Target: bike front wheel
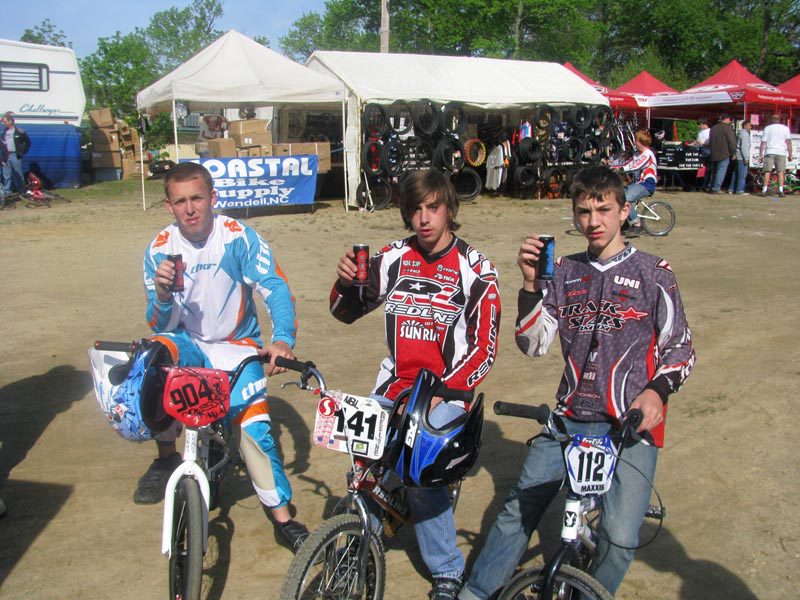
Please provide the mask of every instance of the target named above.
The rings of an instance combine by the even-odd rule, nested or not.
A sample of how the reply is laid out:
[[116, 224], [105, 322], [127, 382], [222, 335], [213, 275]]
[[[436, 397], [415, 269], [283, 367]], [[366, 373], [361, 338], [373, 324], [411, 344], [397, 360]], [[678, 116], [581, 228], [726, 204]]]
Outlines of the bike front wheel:
[[[585, 572], [563, 564], [556, 574], [553, 589], [553, 599], [562, 600], [613, 600], [611, 593], [601, 584]], [[539, 600], [543, 583], [544, 567], [539, 567], [523, 571], [513, 578], [500, 595], [498, 600]]]
[[362, 590], [358, 594], [359, 572], [359, 551], [366, 539], [362, 531], [362, 523], [358, 516], [350, 514], [340, 514], [327, 520], [306, 539], [291, 564], [280, 594], [281, 600], [324, 599], [349, 599], [379, 600], [383, 598], [385, 583], [385, 556], [379, 540], [371, 535], [364, 573]]
[[202, 498], [198, 482], [190, 477], [184, 477], [179, 481], [175, 494], [171, 554], [169, 562], [169, 600], [179, 599], [186, 600], [200, 600], [203, 563], [203, 521]]
[[669, 234], [674, 227], [676, 219], [674, 210], [668, 203], [661, 201], [655, 201], [643, 205], [639, 215], [641, 225], [645, 232], [653, 236], [665, 236]]

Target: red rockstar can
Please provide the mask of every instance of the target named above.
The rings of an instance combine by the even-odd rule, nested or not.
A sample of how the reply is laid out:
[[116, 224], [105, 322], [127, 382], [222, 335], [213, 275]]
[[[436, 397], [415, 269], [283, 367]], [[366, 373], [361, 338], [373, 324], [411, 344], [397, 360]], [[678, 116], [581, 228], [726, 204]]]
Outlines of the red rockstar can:
[[173, 263], [175, 269], [175, 273], [172, 284], [170, 287], [170, 292], [184, 292], [184, 277], [185, 263], [183, 262], [181, 254], [175, 254], [173, 255], [167, 255], [166, 259]]
[[359, 286], [363, 286], [367, 285], [369, 261], [369, 246], [365, 244], [354, 244], [353, 249], [357, 270], [356, 276], [354, 280], [354, 285]]

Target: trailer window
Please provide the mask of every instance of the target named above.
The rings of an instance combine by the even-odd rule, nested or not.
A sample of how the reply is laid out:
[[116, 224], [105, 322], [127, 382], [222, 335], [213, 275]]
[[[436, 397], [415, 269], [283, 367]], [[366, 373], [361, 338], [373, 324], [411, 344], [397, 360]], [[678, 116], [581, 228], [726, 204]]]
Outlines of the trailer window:
[[0, 62], [0, 90], [43, 91], [49, 91], [49, 70], [47, 65], [42, 64], [11, 62]]

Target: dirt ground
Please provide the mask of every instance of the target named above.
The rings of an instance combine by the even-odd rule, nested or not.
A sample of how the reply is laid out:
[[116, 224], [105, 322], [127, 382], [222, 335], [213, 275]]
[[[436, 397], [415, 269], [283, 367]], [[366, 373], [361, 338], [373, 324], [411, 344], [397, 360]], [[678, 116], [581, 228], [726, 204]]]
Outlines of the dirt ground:
[[[167, 559], [160, 554], [162, 506], [137, 506], [130, 500], [136, 481], [154, 456], [153, 444], [134, 445], [121, 439], [104, 423], [91, 389], [87, 350], [95, 339], [129, 340], [146, 335], [141, 269], [144, 247], [169, 217], [158, 202], [158, 182], [147, 183], [151, 209], [143, 213], [137, 184], [106, 183], [66, 193], [74, 202], [47, 210], [22, 207], [0, 212], [0, 270], [3, 274], [0, 355], [0, 495], [8, 504], [8, 515], [0, 520], [0, 598], [119, 599], [164, 598], [167, 594]], [[677, 275], [699, 356], [695, 371], [681, 392], [670, 401], [666, 448], [661, 455], [656, 484], [669, 514], [654, 543], [639, 551], [618, 598], [732, 599], [797, 597], [800, 575], [800, 527], [797, 516], [798, 483], [791, 407], [800, 381], [797, 255], [800, 196], [779, 199], [657, 192], [675, 206], [679, 223], [668, 238], [638, 238], [636, 246], [667, 258]], [[371, 214], [344, 211], [340, 202], [323, 203], [316, 212], [252, 217], [247, 222], [268, 238], [295, 291], [300, 327], [297, 356], [317, 362], [332, 387], [367, 393], [385, 351], [379, 312], [347, 327], [328, 314], [327, 299], [337, 260], [346, 245], [360, 241], [374, 248], [404, 235], [397, 209]], [[569, 201], [538, 201], [483, 197], [461, 210], [462, 236], [491, 258], [499, 269], [504, 310], [498, 360], [482, 388], [488, 401], [552, 402], [560, 371], [560, 352], [531, 361], [516, 350], [513, 333], [519, 275], [514, 263], [517, 247], [526, 231], [555, 233], [559, 255], [583, 249], [582, 239], [570, 231]], [[221, 509], [212, 513], [207, 598], [276, 598], [292, 555], [280, 546], [246, 478], [232, 476], [225, 484]], [[313, 528], [321, 524], [324, 508], [344, 493], [345, 456], [309, 445], [315, 405], [308, 395], [276, 385], [291, 378], [284, 374], [270, 383], [272, 413], [294, 491], [298, 517]], [[506, 493], [516, 478], [532, 428], [529, 422], [496, 416], [488, 411], [480, 464], [465, 482], [457, 514], [460, 547], [472, 563]], [[386, 598], [424, 598], [430, 585], [408, 529], [389, 544]], [[542, 546], [535, 535], [525, 561], [539, 559]]]

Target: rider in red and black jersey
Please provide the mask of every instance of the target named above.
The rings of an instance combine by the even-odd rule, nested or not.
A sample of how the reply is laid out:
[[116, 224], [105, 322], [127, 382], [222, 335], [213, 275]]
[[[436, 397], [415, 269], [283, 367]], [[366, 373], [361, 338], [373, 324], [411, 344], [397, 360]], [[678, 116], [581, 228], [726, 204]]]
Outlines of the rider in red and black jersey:
[[[349, 250], [340, 260], [337, 270], [338, 279], [330, 294], [330, 311], [340, 321], [350, 323], [383, 304], [389, 355], [381, 364], [374, 392], [378, 400], [387, 405], [403, 390], [410, 387], [422, 367], [435, 372], [450, 389], [471, 390], [486, 376], [496, 356], [500, 303], [496, 270], [489, 260], [454, 234], [459, 226], [455, 221], [459, 201], [450, 181], [440, 170], [414, 172], [405, 178], [401, 187], [401, 211], [405, 224], [415, 235], [388, 245], [370, 259], [367, 286], [353, 286], [356, 269], [353, 252]], [[408, 497], [421, 554], [434, 579], [430, 597], [439, 600], [455, 599], [463, 578], [464, 558], [457, 546], [453, 513], [446, 487], [409, 489]], [[435, 428], [442, 428], [465, 411], [460, 402], [440, 402], [429, 413], [429, 423]]]

